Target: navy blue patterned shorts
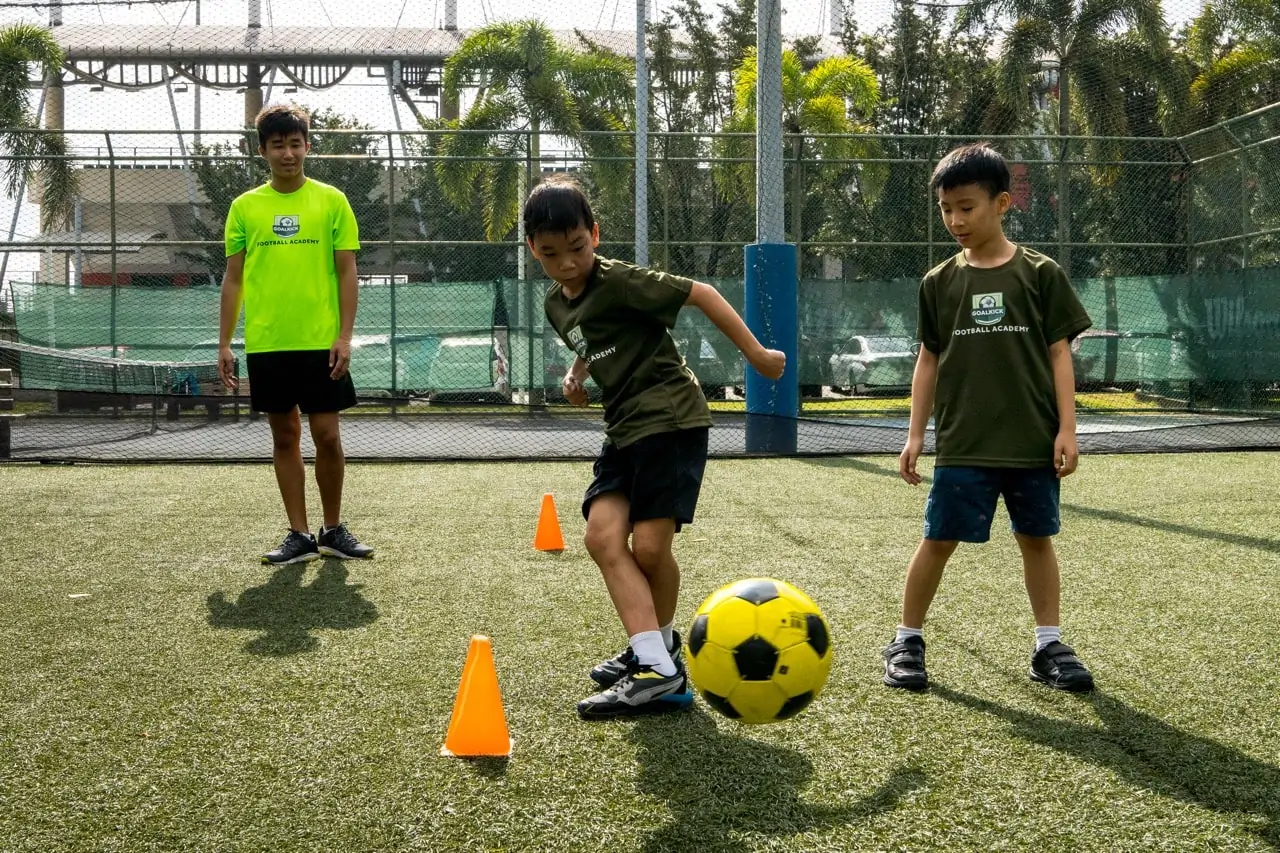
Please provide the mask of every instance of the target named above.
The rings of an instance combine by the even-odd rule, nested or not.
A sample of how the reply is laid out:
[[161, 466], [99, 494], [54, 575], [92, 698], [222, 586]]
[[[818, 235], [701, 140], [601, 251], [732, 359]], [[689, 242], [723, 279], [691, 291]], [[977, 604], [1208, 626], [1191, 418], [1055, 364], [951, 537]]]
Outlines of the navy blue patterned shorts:
[[998, 498], [1003, 496], [1014, 533], [1034, 537], [1050, 537], [1060, 531], [1059, 495], [1060, 481], [1052, 467], [1030, 469], [1012, 468], [942, 466], [934, 468], [933, 479], [925, 510], [924, 539], [979, 543], [988, 541]]

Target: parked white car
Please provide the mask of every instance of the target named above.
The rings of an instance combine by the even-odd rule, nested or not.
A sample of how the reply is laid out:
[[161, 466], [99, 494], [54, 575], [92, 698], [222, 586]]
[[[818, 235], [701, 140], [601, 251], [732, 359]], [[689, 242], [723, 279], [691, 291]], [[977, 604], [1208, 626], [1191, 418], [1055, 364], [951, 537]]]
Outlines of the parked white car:
[[852, 393], [864, 393], [870, 390], [909, 390], [916, 359], [916, 344], [910, 338], [897, 336], [856, 335], [850, 338], [830, 357], [829, 362], [832, 389]]

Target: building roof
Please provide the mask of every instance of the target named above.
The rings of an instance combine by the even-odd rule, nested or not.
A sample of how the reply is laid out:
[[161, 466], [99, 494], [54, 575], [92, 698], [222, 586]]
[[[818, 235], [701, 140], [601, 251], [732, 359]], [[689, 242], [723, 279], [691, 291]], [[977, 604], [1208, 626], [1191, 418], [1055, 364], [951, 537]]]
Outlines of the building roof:
[[[165, 63], [269, 61], [275, 63], [349, 63], [396, 60], [437, 65], [453, 54], [472, 30], [377, 27], [249, 27], [214, 25], [172, 27], [158, 26], [97, 25], [60, 25], [51, 31], [70, 61], [129, 61], [137, 63]], [[634, 58], [636, 40], [633, 30], [555, 30], [557, 37], [566, 45], [579, 45], [578, 32], [588, 39], [619, 54]], [[824, 35], [819, 44], [819, 56], [840, 54], [839, 44], [836, 38]]]

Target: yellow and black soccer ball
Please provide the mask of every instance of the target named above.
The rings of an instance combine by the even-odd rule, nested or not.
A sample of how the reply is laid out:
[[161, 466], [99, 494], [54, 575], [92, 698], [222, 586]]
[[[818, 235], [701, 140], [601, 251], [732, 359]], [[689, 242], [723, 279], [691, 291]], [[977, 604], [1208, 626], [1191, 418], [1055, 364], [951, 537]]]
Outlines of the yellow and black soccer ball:
[[828, 624], [816, 603], [792, 584], [771, 578], [751, 578], [722, 587], [706, 599], [697, 612], [687, 636], [687, 666], [692, 683], [710, 705], [726, 717], [748, 723], [767, 723], [792, 718], [818, 697], [828, 677], [832, 659], [832, 645]]

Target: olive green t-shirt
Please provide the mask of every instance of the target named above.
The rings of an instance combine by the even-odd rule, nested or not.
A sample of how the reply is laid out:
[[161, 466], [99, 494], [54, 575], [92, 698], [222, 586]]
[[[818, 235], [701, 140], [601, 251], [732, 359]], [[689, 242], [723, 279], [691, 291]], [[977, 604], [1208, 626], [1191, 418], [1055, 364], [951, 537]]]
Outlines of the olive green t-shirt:
[[1038, 467], [1051, 465], [1059, 422], [1049, 350], [1051, 343], [1075, 337], [1092, 323], [1060, 265], [1045, 255], [1019, 246], [1010, 260], [997, 268], [970, 267], [962, 251], [925, 275], [920, 288], [918, 337], [923, 346], [939, 356], [934, 411], [938, 466]]
[[544, 303], [547, 318], [561, 339], [587, 363], [589, 374], [602, 391], [605, 410], [607, 441], [621, 448], [650, 434], [710, 426], [712, 421], [706, 400], [697, 380], [678, 351], [670, 334], [695, 282], [691, 280], [598, 256], [582, 293], [570, 301], [556, 282], [548, 289]]
[[251, 353], [297, 350], [328, 350], [340, 332], [339, 284], [333, 251], [360, 249], [357, 223], [347, 198], [339, 189], [310, 178], [292, 193], [279, 193], [268, 183], [240, 195], [233, 201], [225, 222], [225, 253], [229, 257], [245, 250], [243, 289], [245, 316], [245, 351]]

